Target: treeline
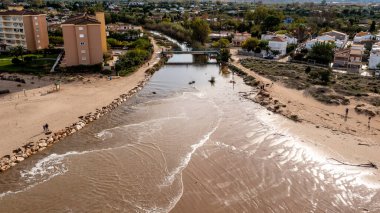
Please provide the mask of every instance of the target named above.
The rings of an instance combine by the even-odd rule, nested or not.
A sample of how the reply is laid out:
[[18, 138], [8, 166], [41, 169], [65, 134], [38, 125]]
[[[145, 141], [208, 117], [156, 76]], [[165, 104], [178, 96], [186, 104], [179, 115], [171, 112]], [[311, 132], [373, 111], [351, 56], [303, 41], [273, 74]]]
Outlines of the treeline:
[[169, 22], [162, 22], [158, 23], [154, 23], [146, 24], [144, 27], [147, 29], [151, 30], [158, 31], [181, 42], [186, 42], [191, 43], [191, 34], [192, 34], [191, 30], [184, 28], [181, 24]]
[[139, 68], [142, 64], [149, 60], [152, 54], [153, 50], [153, 46], [150, 41], [148, 37], [142, 37], [133, 42], [129, 43], [128, 46], [129, 50], [126, 51], [126, 53], [120, 56], [119, 59], [115, 65], [115, 69], [118, 74], [122, 76], [125, 76], [133, 72]]

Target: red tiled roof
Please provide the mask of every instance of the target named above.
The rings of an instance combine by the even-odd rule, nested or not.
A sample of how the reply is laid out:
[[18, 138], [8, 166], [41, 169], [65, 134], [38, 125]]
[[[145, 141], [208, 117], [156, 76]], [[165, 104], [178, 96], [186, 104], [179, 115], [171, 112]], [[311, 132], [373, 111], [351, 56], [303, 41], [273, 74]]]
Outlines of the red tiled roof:
[[70, 24], [79, 25], [96, 24], [100, 24], [100, 22], [94, 17], [87, 14], [83, 14], [75, 16], [69, 18], [68, 20], [61, 24]]
[[358, 33], [354, 36], [361, 36], [359, 37], [367, 35], [371, 34], [368, 32], [362, 32], [364, 31]]
[[271, 39], [271, 41], [284, 42], [286, 41], [286, 39], [281, 37], [276, 37], [278, 36], [274, 37]]
[[39, 15], [44, 14], [46, 13], [34, 12], [36, 11], [23, 10], [19, 11], [15, 10], [8, 10], [6, 11], [0, 12], [0, 15]]

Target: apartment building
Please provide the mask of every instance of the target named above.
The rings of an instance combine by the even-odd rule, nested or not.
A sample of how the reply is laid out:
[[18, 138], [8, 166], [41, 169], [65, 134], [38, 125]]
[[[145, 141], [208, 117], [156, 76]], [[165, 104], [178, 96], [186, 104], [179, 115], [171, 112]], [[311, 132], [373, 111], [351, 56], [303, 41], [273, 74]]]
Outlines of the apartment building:
[[3, 50], [7, 50], [11, 47], [21, 45], [26, 49], [32, 52], [38, 50], [48, 48], [49, 42], [47, 27], [46, 14], [31, 11], [23, 10], [10, 10], [6, 11], [0, 11], [0, 46]]
[[63, 34], [64, 44], [65, 56], [60, 66], [65, 66], [92, 65], [104, 62], [103, 61], [103, 53], [107, 52], [107, 48], [105, 26], [104, 13], [97, 13], [96, 16], [91, 16], [87, 14], [78, 15], [70, 18], [61, 25]]

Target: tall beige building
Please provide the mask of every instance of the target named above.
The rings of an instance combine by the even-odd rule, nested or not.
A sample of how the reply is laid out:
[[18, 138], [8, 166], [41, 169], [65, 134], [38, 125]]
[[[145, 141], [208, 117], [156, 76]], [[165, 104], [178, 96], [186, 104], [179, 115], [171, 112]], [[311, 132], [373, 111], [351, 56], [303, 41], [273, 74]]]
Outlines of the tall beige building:
[[91, 65], [101, 63], [103, 62], [103, 55], [107, 50], [105, 26], [104, 13], [97, 13], [97, 16], [91, 16], [87, 14], [72, 17], [65, 22], [61, 25], [63, 34], [65, 55], [64, 59], [61, 64], [61, 66], [66, 66]]
[[46, 14], [23, 10], [10, 10], [6, 11], [0, 12], [0, 47], [4, 49], [8, 49], [15, 46], [21, 45], [26, 49], [30, 51], [34, 51], [43, 49], [48, 48], [49, 42], [47, 27]]

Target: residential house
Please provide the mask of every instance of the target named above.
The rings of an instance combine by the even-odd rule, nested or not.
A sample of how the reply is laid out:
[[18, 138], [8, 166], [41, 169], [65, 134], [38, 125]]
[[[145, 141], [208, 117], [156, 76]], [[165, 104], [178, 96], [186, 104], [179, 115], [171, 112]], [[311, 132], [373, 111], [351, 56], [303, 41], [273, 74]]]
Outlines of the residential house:
[[370, 53], [369, 62], [369, 69], [379, 69], [378, 66], [380, 63], [380, 42], [378, 43], [377, 43], [373, 45]]
[[331, 36], [327, 35], [322, 35], [324, 36], [318, 36], [318, 37], [314, 39], [308, 40], [305, 44], [306, 49], [310, 50], [316, 43], [322, 43], [327, 42], [336, 44], [335, 43], [335, 38]]
[[332, 31], [326, 32], [322, 34], [322, 36], [326, 35], [334, 37], [336, 47], [339, 48], [344, 48], [347, 43], [349, 36], [346, 34], [341, 32], [335, 31], [334, 30]]
[[356, 43], [361, 43], [365, 41], [369, 41], [373, 39], [373, 35], [371, 33], [367, 32], [361, 32], [357, 33], [354, 37], [353, 42]]
[[87, 14], [80, 15], [69, 18], [68, 20], [61, 25], [63, 34], [64, 44], [65, 56], [60, 66], [66, 66], [91, 65], [101, 63], [103, 62], [103, 53], [107, 52], [106, 34], [105, 29], [104, 13], [98, 12], [95, 16], [91, 16]]
[[333, 66], [336, 67], [347, 69], [347, 71], [355, 72], [359, 72], [361, 70], [362, 66], [362, 60], [365, 48], [364, 49], [364, 45], [352, 45], [351, 48], [339, 50], [336, 51], [334, 55], [334, 61]]
[[249, 38], [251, 38], [251, 34], [246, 32], [242, 33], [235, 33], [233, 38], [232, 41], [233, 46], [241, 46], [245, 40], [246, 41]]
[[0, 12], [0, 43], [2, 50], [6, 50], [12, 47], [20, 45], [26, 49], [30, 51], [34, 51], [43, 49], [48, 48], [49, 43], [47, 27], [46, 14], [42, 13], [24, 10], [20, 8], [16, 10], [9, 10]]
[[347, 43], [348, 39], [348, 35], [344, 33], [336, 31], [331, 31], [329, 32], [323, 33], [322, 35], [315, 38], [306, 42], [305, 47], [310, 50], [314, 45], [315, 44], [319, 42], [330, 42], [335, 44], [336, 48], [344, 48]]
[[268, 46], [270, 47], [271, 51], [278, 51], [279, 53], [278, 57], [279, 56], [282, 56], [286, 54], [287, 42], [287, 40], [285, 38], [281, 37], [274, 37], [270, 40], [269, 41]]
[[271, 32], [267, 32], [266, 34], [262, 34], [261, 36], [261, 40], [265, 40], [269, 41], [274, 37], [279, 37], [284, 38], [287, 42], [287, 44], [297, 44], [298, 40], [295, 38], [289, 35], [283, 34], [279, 34]]

